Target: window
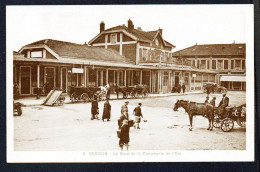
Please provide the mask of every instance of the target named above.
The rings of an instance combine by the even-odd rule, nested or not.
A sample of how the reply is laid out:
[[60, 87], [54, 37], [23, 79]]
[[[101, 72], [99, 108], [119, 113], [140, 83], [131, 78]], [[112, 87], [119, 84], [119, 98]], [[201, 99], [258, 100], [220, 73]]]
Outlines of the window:
[[163, 86], [168, 86], [168, 72], [164, 72], [163, 79], [164, 79], [163, 82]]
[[206, 69], [206, 60], [201, 60], [200, 70], [201, 69]]
[[245, 60], [242, 60], [242, 69], [245, 69]]
[[238, 70], [240, 69], [241, 65], [241, 60], [235, 60], [235, 69]]
[[42, 51], [32, 51], [31, 54], [32, 59], [33, 58], [37, 58], [42, 57]]
[[210, 60], [207, 60], [207, 69], [210, 69]]
[[234, 69], [234, 60], [231, 60], [231, 69]]
[[200, 60], [197, 60], [197, 68], [200, 68]]
[[216, 60], [212, 60], [212, 69], [216, 69]]
[[228, 69], [228, 60], [224, 60], [224, 69]]
[[110, 40], [111, 43], [116, 43], [117, 41], [117, 34], [111, 34], [111, 40], [110, 38], [111, 42]]
[[223, 60], [218, 60], [218, 65], [217, 63], [218, 67], [218, 70], [222, 70], [223, 68]]
[[141, 58], [143, 56], [142, 53], [142, 48], [140, 48], [139, 51], [139, 57]]
[[143, 49], [143, 60], [147, 60], [148, 58], [148, 50], [147, 49]]

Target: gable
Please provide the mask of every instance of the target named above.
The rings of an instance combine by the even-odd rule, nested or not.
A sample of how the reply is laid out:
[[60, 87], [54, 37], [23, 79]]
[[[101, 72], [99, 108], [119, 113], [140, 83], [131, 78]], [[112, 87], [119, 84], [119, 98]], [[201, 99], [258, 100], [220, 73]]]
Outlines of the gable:
[[163, 39], [162, 38], [160, 34], [159, 33], [153, 41], [152, 44], [153, 47], [159, 48], [164, 47]]
[[105, 43], [105, 34], [103, 34], [99, 36], [92, 44], [103, 43]]

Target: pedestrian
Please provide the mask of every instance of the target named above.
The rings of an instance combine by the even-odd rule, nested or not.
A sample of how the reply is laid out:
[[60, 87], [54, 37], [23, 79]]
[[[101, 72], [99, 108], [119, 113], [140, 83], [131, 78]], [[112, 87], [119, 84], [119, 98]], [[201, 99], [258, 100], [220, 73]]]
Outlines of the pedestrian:
[[129, 101], [126, 101], [124, 105], [121, 106], [121, 113], [122, 115], [125, 111], [127, 115], [127, 119], [129, 119], [128, 116], [128, 107]]
[[142, 111], [141, 113], [141, 108], [142, 104], [140, 103], [138, 103], [138, 106], [134, 109], [133, 113], [135, 116], [135, 123], [134, 128], [140, 129], [139, 125], [141, 121], [141, 118], [143, 118]]
[[205, 102], [203, 103], [209, 103], [209, 97], [207, 95]]
[[91, 120], [95, 119], [99, 120], [98, 115], [99, 113], [99, 109], [97, 99], [95, 98], [92, 102], [91, 111], [92, 117], [91, 115]]
[[184, 83], [183, 83], [182, 87], [183, 93], [184, 95], [186, 87]]
[[117, 100], [119, 96], [119, 87], [116, 83], [115, 88], [115, 89], [117, 96]]
[[229, 99], [226, 95], [226, 93], [223, 93], [223, 97], [219, 104], [219, 108], [220, 106], [222, 110], [222, 114], [226, 113], [225, 112], [225, 108], [229, 105]]
[[128, 120], [128, 118], [126, 112], [122, 113], [124, 114], [121, 114], [120, 118], [118, 120], [118, 127], [120, 130], [123, 123], [124, 120]]
[[120, 136], [119, 145], [122, 151], [124, 146], [125, 144], [127, 151], [128, 149], [128, 144], [130, 140], [129, 133], [129, 131], [128, 120], [124, 120], [122, 125], [121, 128]]
[[180, 95], [181, 89], [181, 85], [179, 83], [177, 86], [177, 91]]
[[107, 121], [110, 121], [111, 111], [111, 106], [109, 102], [109, 100], [108, 98], [104, 104], [103, 112], [102, 119], [104, 123], [104, 119], [107, 119]]
[[210, 104], [214, 107], [215, 107], [215, 103], [216, 97], [213, 97], [211, 101], [210, 100]]
[[106, 85], [107, 90], [106, 99], [110, 99], [110, 95], [111, 89], [109, 84]]

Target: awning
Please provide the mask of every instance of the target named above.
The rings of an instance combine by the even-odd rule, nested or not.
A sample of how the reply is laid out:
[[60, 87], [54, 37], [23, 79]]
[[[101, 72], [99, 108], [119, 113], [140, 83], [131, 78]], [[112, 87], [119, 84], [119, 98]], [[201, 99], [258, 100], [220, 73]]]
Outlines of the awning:
[[220, 81], [229, 81], [242, 82], [246, 82], [246, 76], [221, 76], [220, 79]]

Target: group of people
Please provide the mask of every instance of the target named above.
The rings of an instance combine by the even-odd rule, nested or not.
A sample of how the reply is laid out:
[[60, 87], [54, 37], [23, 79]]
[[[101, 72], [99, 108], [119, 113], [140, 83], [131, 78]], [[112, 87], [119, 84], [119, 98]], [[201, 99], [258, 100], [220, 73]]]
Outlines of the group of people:
[[[140, 126], [141, 118], [143, 118], [141, 107], [143, 105], [140, 103], [138, 103], [138, 106], [133, 110], [133, 114], [135, 118], [135, 120], [131, 120], [129, 119], [128, 106], [129, 102], [127, 100], [124, 105], [121, 106], [121, 115], [119, 119], [118, 120], [118, 127], [120, 131], [120, 134], [119, 139], [120, 137], [119, 144], [119, 145], [122, 151], [124, 146], [126, 146], [127, 151], [128, 149], [128, 144], [130, 140], [129, 133], [130, 130], [129, 130], [131, 126], [134, 126], [135, 129], [140, 129]], [[109, 100], [108, 98], [104, 104], [104, 105], [102, 117], [103, 123], [105, 119], [108, 121], [110, 121], [111, 113], [111, 103], [110, 105]], [[99, 109], [97, 100], [96, 99], [92, 101], [91, 108], [91, 120], [97, 119], [98, 120], [99, 120], [99, 116], [98, 118], [99, 113]]]
[[176, 86], [172, 88], [172, 92], [176, 92], [181, 93], [181, 90], [184, 95], [186, 88], [185, 84], [179, 85], [181, 84], [177, 84]]
[[[226, 95], [226, 93], [221, 94], [223, 95], [222, 100], [220, 102], [218, 107], [221, 107], [222, 111], [222, 114], [225, 110], [225, 109], [229, 104], [229, 99]], [[209, 102], [209, 96], [208, 94], [204, 103], [208, 103], [212, 105], [214, 107], [216, 107], [216, 102], [215, 104], [216, 99], [215, 95]]]
[[119, 119], [118, 120], [118, 127], [120, 131], [120, 137], [119, 135], [120, 140], [119, 141], [119, 145], [122, 151], [124, 146], [126, 146], [127, 151], [128, 149], [128, 143], [130, 142], [129, 131], [131, 130], [129, 130], [131, 126], [134, 126], [135, 129], [140, 129], [140, 126], [141, 118], [143, 118], [142, 112], [141, 109], [142, 104], [140, 103], [138, 103], [138, 105], [133, 111], [133, 115], [135, 116], [135, 120], [134, 121], [129, 119], [128, 106], [129, 102], [127, 100], [124, 105], [121, 108], [121, 115]]

